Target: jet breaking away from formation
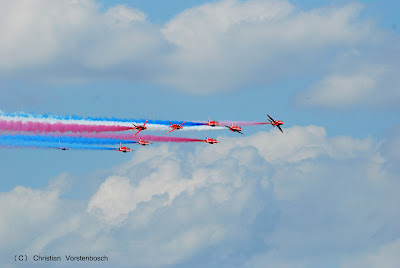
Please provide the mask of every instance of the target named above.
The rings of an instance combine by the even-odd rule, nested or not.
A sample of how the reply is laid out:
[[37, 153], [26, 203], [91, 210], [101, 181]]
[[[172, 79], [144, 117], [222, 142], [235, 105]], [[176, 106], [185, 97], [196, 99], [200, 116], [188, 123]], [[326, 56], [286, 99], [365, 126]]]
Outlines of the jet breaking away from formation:
[[272, 118], [272, 117], [267, 114], [268, 118], [269, 116], [269, 121], [271, 122], [269, 122], [274, 128], [275, 126], [279, 128], [278, 129], [283, 133], [283, 131], [280, 126], [284, 124], [281, 120], [277, 120]]

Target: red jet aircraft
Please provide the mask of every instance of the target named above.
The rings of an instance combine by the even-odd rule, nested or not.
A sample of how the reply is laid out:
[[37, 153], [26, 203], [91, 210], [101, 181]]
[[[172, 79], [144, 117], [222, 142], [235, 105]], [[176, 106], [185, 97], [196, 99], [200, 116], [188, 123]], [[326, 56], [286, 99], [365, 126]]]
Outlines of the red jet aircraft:
[[231, 127], [229, 126], [224, 125], [226, 126], [224, 127], [230, 128], [228, 129], [234, 132], [237, 132], [243, 135], [245, 135], [241, 132], [242, 130], [242, 128], [238, 126], [234, 126], [232, 121], [232, 125]]
[[145, 122], [143, 125], [137, 125], [133, 124], [134, 126], [133, 131], [138, 130], [138, 132], [132, 137], [134, 137], [140, 132], [148, 128], [145, 126], [148, 120], [147, 118]]
[[169, 121], [170, 122], [170, 126], [168, 127], [173, 128], [168, 132], [164, 134], [167, 134], [175, 130], [178, 130], [183, 128], [183, 124], [187, 121], [185, 121], [181, 124], [173, 124]]
[[[70, 148], [64, 147], [60, 147], [56, 149], [63, 150], [70, 150]], [[60, 146], [61, 146], [61, 142], [59, 141]]]
[[267, 114], [268, 118], [269, 116], [269, 121], [271, 121], [267, 124], [270, 124], [274, 126], [275, 127], [276, 125], [283, 134], [283, 131], [280, 126], [281, 125], [285, 124], [280, 120], [276, 120], [275, 118], [275, 120]]
[[209, 120], [208, 125], [212, 127], [219, 126], [220, 124], [218, 121], [210, 120], [210, 118], [208, 118]]
[[128, 152], [132, 152], [134, 150], [132, 150], [128, 147], [122, 146], [121, 142], [120, 144], [120, 146], [117, 150], [116, 148], [116, 151], [124, 152], [124, 153]]
[[205, 142], [211, 144], [217, 143], [219, 142], [215, 139], [211, 138], [209, 138], [207, 134], [207, 139], [206, 138]]
[[139, 138], [138, 144], [144, 146], [152, 144], [151, 143], [145, 140], [141, 140], [141, 138]]

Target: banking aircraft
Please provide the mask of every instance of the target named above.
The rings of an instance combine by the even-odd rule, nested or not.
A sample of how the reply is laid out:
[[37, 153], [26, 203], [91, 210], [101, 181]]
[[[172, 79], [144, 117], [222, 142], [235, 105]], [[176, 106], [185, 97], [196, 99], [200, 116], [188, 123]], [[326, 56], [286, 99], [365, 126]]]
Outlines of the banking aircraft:
[[134, 136], [132, 137], [134, 137], [140, 132], [148, 128], [145, 126], [148, 121], [148, 119], [146, 119], [145, 123], [142, 125], [137, 125], [133, 124], [134, 126], [133, 131], [138, 130]]
[[225, 127], [230, 128], [228, 129], [234, 132], [237, 132], [243, 135], [245, 135], [241, 132], [242, 130], [242, 128], [238, 126], [234, 126], [233, 123], [232, 121], [232, 126], [226, 126], [225, 124]]
[[285, 124], [280, 120], [276, 120], [275, 118], [275, 120], [270, 116], [267, 114], [267, 115], [269, 118], [269, 124], [273, 125], [274, 127], [277, 126], [279, 130], [283, 133], [283, 131], [280, 126], [281, 125]]
[[170, 122], [170, 126], [168, 127], [172, 128], [171, 130], [164, 134], [167, 134], [173, 131], [178, 130], [183, 128], [183, 124], [187, 121], [185, 121], [181, 124], [173, 124], [169, 121]]

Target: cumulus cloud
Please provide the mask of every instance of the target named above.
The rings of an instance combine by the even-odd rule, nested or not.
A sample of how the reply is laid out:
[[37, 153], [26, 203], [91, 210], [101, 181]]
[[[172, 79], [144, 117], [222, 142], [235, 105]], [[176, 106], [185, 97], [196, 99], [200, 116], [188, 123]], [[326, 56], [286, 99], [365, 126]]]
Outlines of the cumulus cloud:
[[58, 1], [44, 0], [31, 1], [27, 0], [19, 0], [17, 1], [2, 1], [2, 7], [0, 11], [1, 23], [0, 30], [4, 41], [0, 46], [0, 68], [2, 76], [19, 75], [24, 71], [24, 76], [28, 78], [34, 76], [41, 80], [52, 79], [66, 79], [70, 78], [87, 79], [108, 73], [109, 77], [116, 76], [116, 65], [120, 71], [125, 69], [127, 64], [137, 68], [129, 73], [135, 78], [140, 78], [139, 70], [146, 69], [146, 62], [151, 61], [162, 45], [157, 28], [146, 22], [146, 15], [141, 11], [122, 5], [115, 6], [104, 12], [100, 12], [100, 5], [92, 0], [79, 0], [75, 1], [67, 0]]
[[287, 77], [300, 74], [305, 69], [313, 69], [323, 54], [332, 49], [351, 46], [367, 38], [370, 30], [366, 24], [361, 23], [356, 19], [362, 7], [354, 4], [338, 8], [326, 8], [303, 12], [296, 10], [294, 6], [284, 1], [250, 1], [242, 2], [233, 0], [213, 3], [190, 9], [178, 15], [166, 24], [163, 31], [166, 38], [178, 47], [174, 56], [174, 67], [171, 72], [179, 71], [184, 79], [177, 79], [174, 75], [169, 73], [162, 81], [182, 89], [199, 93], [206, 93], [237, 89], [248, 84], [257, 84], [271, 82], [283, 77]]
[[[15, 187], [12, 191], [4, 193], [0, 193], [0, 211], [1, 215], [0, 222], [0, 247], [3, 252], [18, 249], [31, 253], [39, 253], [43, 251], [49, 243], [74, 231], [79, 225], [80, 220], [78, 215], [70, 213], [72, 208], [79, 208], [79, 205], [71, 201], [62, 202], [60, 196], [68, 187], [64, 182], [65, 174], [61, 174], [57, 180], [50, 181], [49, 185], [44, 189], [34, 189], [22, 186]], [[29, 243], [26, 242], [29, 238]]]
[[400, 35], [393, 33], [385, 33], [374, 30], [370, 41], [358, 45], [351, 49], [341, 51], [333, 61], [329, 69], [324, 76], [311, 85], [305, 90], [296, 94], [293, 99], [293, 103], [300, 107], [308, 107], [312, 106], [322, 108], [332, 109], [373, 108], [377, 109], [398, 107], [400, 103], [400, 91], [398, 87], [400, 80], [396, 72], [399, 67], [399, 55]]
[[[9, 245], [37, 252], [104, 254], [111, 256], [114, 266], [164, 267], [168, 265], [176, 267], [263, 267], [270, 265], [277, 267], [302, 267], [319, 266], [343, 260], [343, 266], [364, 262], [364, 258], [378, 259], [387, 253], [393, 252], [391, 244], [398, 235], [400, 221], [395, 204], [399, 203], [400, 184], [387, 162], [393, 162], [392, 155], [384, 149], [398, 141], [390, 138], [385, 144], [369, 139], [356, 139], [346, 136], [328, 137], [324, 128], [315, 126], [287, 128], [284, 134], [278, 131], [260, 132], [249, 137], [233, 138], [220, 137], [221, 144], [213, 145], [200, 144], [188, 152], [183, 145], [140, 148], [131, 159], [108, 172], [109, 176], [99, 185], [97, 191], [86, 201], [74, 201], [63, 198], [61, 193], [66, 184], [64, 179], [41, 190], [18, 186], [10, 192], [0, 193], [1, 223], [1, 247], [7, 252]], [[10, 225], [15, 226], [15, 231], [7, 231]]]
[[324, 107], [347, 107], [354, 105], [365, 103], [373, 94], [376, 89], [377, 80], [378, 80], [384, 71], [378, 69], [373, 68], [373, 70], [363, 72], [363, 73], [351, 75], [352, 74], [330, 75], [319, 82], [303, 95], [311, 96], [311, 103], [317, 104]]
[[[309, 10], [300, 10], [287, 1], [275, 0], [264, 1], [256, 0], [241, 1], [227, 0], [204, 4], [181, 12], [163, 25], [156, 25], [146, 20], [146, 15], [139, 10], [122, 5], [114, 6], [103, 12], [94, 0], [61, 1], [35, 0], [2, 1], [0, 31], [5, 41], [0, 46], [0, 63], [1, 77], [23, 77], [42, 80], [63, 80], [103, 78], [108, 79], [116, 78], [168, 86], [190, 93], [205, 94], [235, 90], [251, 84], [264, 84], [284, 78], [309, 74], [317, 71], [325, 73], [338, 54], [356, 48], [362, 44], [375, 44], [375, 50], [381, 47], [377, 33], [368, 21], [361, 19], [362, 6], [358, 4], [325, 7]], [[352, 85], [350, 91], [355, 94], [379, 84], [374, 84], [374, 77], [367, 79], [368, 73], [363, 72], [352, 77], [347, 74], [330, 74], [315, 87], [322, 87], [319, 104], [325, 105], [328, 92], [338, 85]], [[344, 98], [348, 103], [355, 98]], [[375, 78], [384, 77], [378, 73]]]
[[398, 253], [400, 250], [400, 240], [396, 239], [395, 241], [382, 245], [377, 251], [368, 253], [363, 256], [358, 256], [350, 258], [347, 260], [345, 260], [341, 266], [343, 268], [376, 268], [384, 266], [384, 267], [391, 268], [400, 267], [400, 257]]
[[[397, 63], [389, 65], [373, 65], [357, 66], [355, 71], [331, 73], [316, 83], [303, 92], [298, 93], [293, 99], [296, 105], [302, 107], [309, 107], [311, 106], [330, 109], [373, 108], [380, 108], [397, 107], [400, 102], [400, 92], [396, 86], [400, 81], [394, 70]], [[303, 101], [307, 99], [307, 102]]]

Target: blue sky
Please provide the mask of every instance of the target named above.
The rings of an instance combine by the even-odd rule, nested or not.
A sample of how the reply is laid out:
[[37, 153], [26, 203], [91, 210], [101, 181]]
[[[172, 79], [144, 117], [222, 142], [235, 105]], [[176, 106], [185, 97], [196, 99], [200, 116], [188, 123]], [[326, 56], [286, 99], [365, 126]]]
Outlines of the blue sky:
[[[14, 268], [13, 251], [25, 251], [31, 254], [99, 254], [112, 256], [112, 266], [172, 267], [322, 267], [398, 267], [400, 260], [395, 252], [400, 248], [400, 219], [396, 210], [399, 170], [400, 89], [397, 71], [400, 66], [399, 3], [395, 1], [237, 1], [98, 1], [88, 0], [51, 2], [47, 0], [27, 1], [0, 2], [1, 31], [4, 42], [0, 46], [0, 110], [7, 112], [24, 112], [103, 117], [142, 118], [169, 120], [234, 120], [265, 121], [267, 113], [285, 122], [283, 134], [268, 126], [244, 127], [244, 137], [223, 131], [210, 133], [222, 143], [211, 147], [203, 144], [165, 144], [136, 149], [134, 153], [16, 149], [0, 149], [2, 172], [0, 188], [0, 241], [11, 241], [12, 247], [0, 242], [0, 263]], [[204, 132], [180, 132], [172, 135], [203, 138]], [[16, 233], [8, 233], [6, 226], [16, 225]]]

